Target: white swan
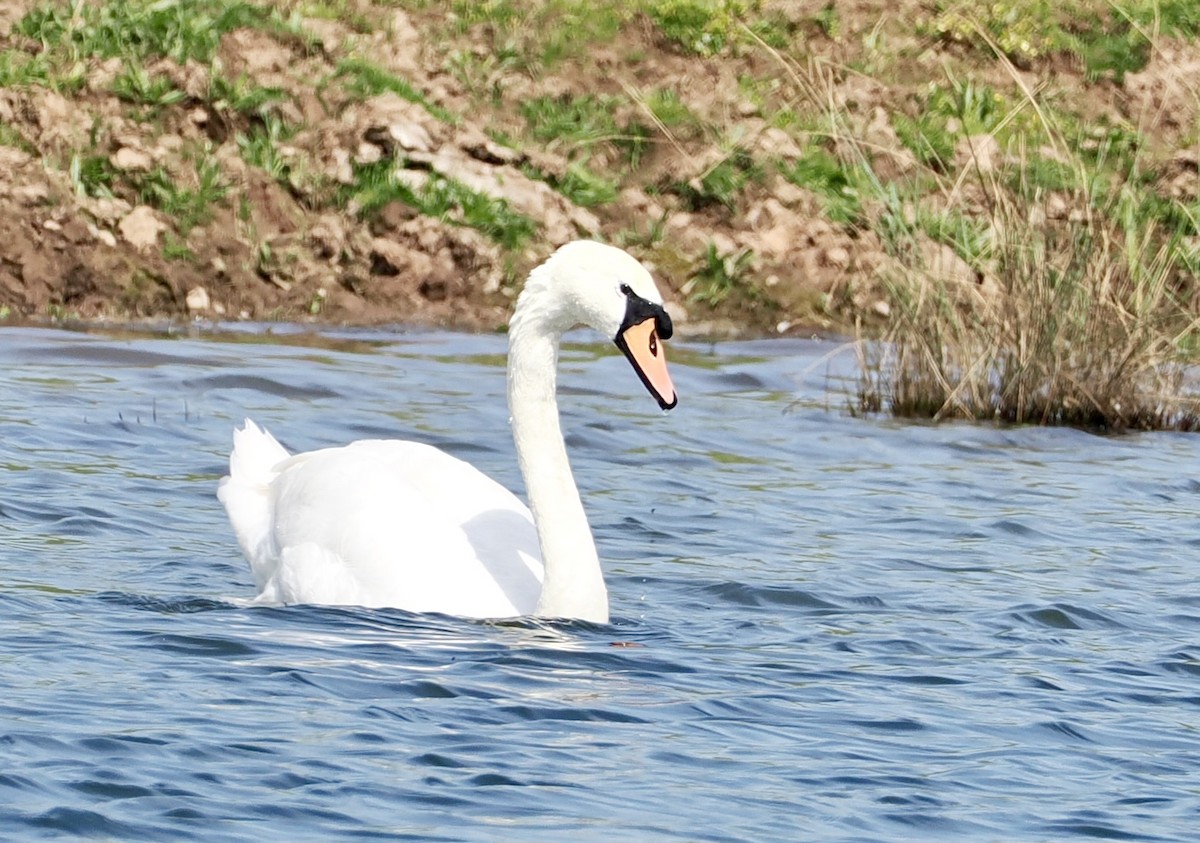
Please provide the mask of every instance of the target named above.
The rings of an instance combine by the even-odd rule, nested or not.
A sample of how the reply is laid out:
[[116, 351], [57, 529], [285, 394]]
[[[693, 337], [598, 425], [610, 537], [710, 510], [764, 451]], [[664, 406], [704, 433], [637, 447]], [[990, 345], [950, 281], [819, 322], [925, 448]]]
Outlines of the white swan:
[[508, 393], [513, 437], [531, 508], [499, 484], [465, 462], [422, 443], [392, 440], [370, 440], [290, 456], [271, 435], [249, 420], [235, 433], [229, 473], [217, 489], [265, 602], [364, 605], [487, 618], [526, 615], [608, 621], [608, 597], [595, 545], [567, 459], [556, 402], [556, 369], [561, 333], [583, 322], [615, 340], [662, 409], [674, 408], [677, 400], [660, 341], [671, 336], [672, 326], [651, 276], [639, 262], [620, 249], [585, 240], [564, 245], [531, 273], [516, 305], [509, 328]]

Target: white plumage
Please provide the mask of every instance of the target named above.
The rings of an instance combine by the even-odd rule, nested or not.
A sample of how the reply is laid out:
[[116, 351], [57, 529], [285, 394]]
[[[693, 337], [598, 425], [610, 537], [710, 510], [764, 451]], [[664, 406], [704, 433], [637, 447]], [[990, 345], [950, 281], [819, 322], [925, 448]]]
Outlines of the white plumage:
[[[508, 379], [514, 438], [533, 512], [508, 490], [469, 464], [423, 443], [393, 440], [366, 440], [292, 456], [267, 432], [249, 420], [235, 433], [229, 473], [217, 490], [253, 572], [262, 602], [360, 605], [484, 618], [533, 614], [607, 621], [607, 594], [593, 541], [567, 460], [554, 397], [559, 335], [581, 321], [615, 338], [661, 405], [674, 406], [675, 398], [657, 336], [670, 336], [670, 325], [651, 277], [636, 260], [616, 248], [581, 240], [563, 247], [531, 274], [511, 323]], [[648, 335], [634, 350], [627, 350], [628, 338]]]

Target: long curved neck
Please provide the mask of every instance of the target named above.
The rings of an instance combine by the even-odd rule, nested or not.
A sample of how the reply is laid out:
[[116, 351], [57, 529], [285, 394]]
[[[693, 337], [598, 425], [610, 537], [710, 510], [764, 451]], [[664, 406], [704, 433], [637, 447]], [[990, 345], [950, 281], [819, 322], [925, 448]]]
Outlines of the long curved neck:
[[556, 394], [556, 379], [560, 332], [547, 328], [541, 319], [514, 319], [509, 332], [508, 395], [514, 441], [540, 543], [544, 572], [542, 591], [536, 610], [538, 616], [572, 618], [603, 622], [608, 620], [607, 593], [594, 541], [570, 468], [560, 425]]

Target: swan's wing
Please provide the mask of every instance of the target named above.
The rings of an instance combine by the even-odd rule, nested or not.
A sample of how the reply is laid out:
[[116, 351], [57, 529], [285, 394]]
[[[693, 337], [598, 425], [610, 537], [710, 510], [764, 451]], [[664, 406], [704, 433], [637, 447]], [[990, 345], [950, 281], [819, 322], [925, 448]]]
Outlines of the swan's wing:
[[269, 497], [272, 558], [264, 568], [263, 598], [291, 602], [349, 603], [488, 617], [530, 613], [536, 605], [541, 575], [536, 533], [528, 509], [511, 493], [467, 463], [424, 444], [398, 441], [361, 441], [345, 447], [301, 454], [274, 465]]

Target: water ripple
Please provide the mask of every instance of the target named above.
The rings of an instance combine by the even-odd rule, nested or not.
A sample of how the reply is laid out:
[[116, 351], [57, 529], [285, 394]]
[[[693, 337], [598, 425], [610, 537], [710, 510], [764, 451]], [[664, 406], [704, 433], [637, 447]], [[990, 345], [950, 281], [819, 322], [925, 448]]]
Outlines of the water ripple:
[[214, 496], [234, 425], [250, 414], [299, 449], [405, 434], [470, 459], [511, 488], [521, 489], [507, 423], [502, 337], [352, 332], [326, 340], [289, 333], [282, 344], [95, 336], [10, 328], [0, 344], [0, 676], [0, 838], [143, 840], [601, 840], [1194, 840], [1200, 751], [1189, 726], [1200, 709], [1200, 602], [1194, 584], [1200, 440], [1188, 435], [1099, 437], [1069, 431], [917, 425], [842, 416], [825, 389], [851, 373], [826, 343], [793, 342], [673, 346], [680, 409], [663, 418], [616, 354], [573, 342], [564, 349], [564, 430], [609, 581], [613, 623], [471, 620], [351, 607], [252, 606], [253, 583]]

